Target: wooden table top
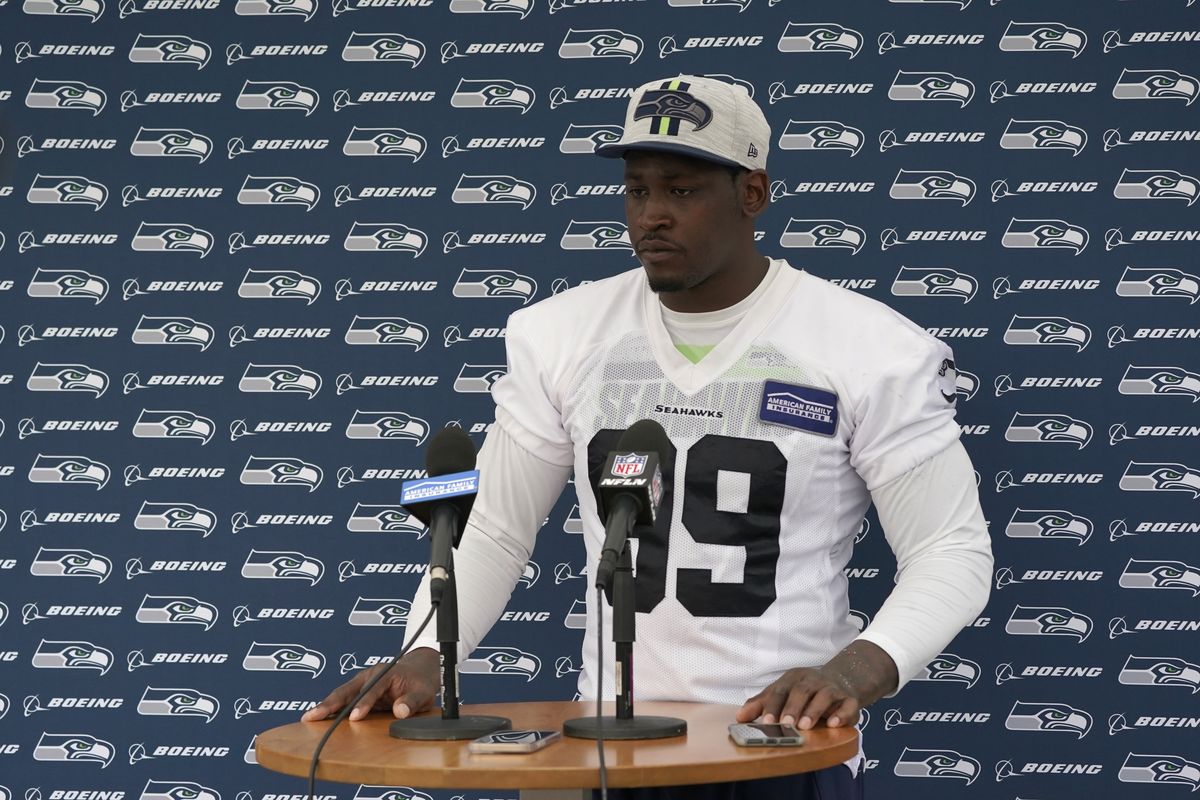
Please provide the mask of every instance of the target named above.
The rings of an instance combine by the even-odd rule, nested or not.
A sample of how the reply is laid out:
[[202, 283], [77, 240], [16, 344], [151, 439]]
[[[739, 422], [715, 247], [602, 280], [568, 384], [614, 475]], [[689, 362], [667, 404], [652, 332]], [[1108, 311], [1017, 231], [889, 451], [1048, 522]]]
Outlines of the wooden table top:
[[[395, 718], [383, 711], [356, 722], [343, 722], [322, 751], [317, 777], [336, 782], [428, 788], [563, 789], [599, 786], [596, 741], [566, 737], [539, 751], [527, 754], [469, 754], [466, 741], [419, 741], [390, 738], [387, 727]], [[806, 744], [796, 747], [738, 747], [727, 735], [738, 707], [697, 703], [643, 701], [636, 704], [635, 714], [679, 717], [688, 721], [687, 735], [666, 739], [630, 741], [605, 741], [605, 757], [610, 787], [656, 786], [731, 781], [777, 776], [815, 770], [841, 763], [857, 754], [858, 731], [854, 728], [818, 728], [805, 732]], [[332, 721], [290, 723], [259, 733], [255, 746], [259, 765], [289, 775], [307, 777], [312, 751]], [[527, 702], [461, 706], [460, 713], [511, 717], [514, 729], [561, 729], [564, 719], [595, 715], [595, 702]], [[604, 703], [604, 714], [615, 715], [614, 703]]]

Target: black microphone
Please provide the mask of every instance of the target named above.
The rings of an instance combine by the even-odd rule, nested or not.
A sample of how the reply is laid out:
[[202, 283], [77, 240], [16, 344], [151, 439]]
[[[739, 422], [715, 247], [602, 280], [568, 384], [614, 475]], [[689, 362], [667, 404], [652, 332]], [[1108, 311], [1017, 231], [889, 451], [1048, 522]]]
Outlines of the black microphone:
[[431, 579], [430, 590], [433, 604], [439, 604], [449, 576], [452, 549], [458, 546], [478, 490], [479, 473], [476, 469], [476, 449], [468, 435], [460, 427], [445, 427], [432, 438], [426, 452], [426, 478], [403, 482], [401, 504], [430, 529], [431, 551], [429, 572]]
[[660, 463], [664, 455], [671, 452], [670, 440], [661, 425], [653, 420], [640, 420], [629, 427], [619, 440], [616, 449], [609, 454], [596, 485], [598, 513], [605, 526], [605, 539], [596, 573], [595, 585], [609, 591], [618, 559], [635, 524], [653, 525], [664, 493]]

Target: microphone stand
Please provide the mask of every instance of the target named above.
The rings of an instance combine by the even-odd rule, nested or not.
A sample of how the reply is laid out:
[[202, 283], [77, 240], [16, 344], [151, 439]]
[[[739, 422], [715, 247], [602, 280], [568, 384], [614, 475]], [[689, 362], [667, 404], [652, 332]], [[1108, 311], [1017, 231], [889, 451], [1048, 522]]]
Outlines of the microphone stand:
[[457, 648], [459, 638], [457, 592], [452, 551], [447, 563], [449, 573], [442, 599], [437, 610], [437, 632], [440, 645], [440, 658], [442, 669], [442, 713], [440, 717], [420, 716], [394, 721], [389, 725], [389, 735], [394, 738], [418, 740], [470, 740], [496, 731], [512, 729], [511, 719], [499, 716], [481, 715], [459, 716]]
[[616, 716], [591, 716], [565, 720], [563, 731], [565, 735], [577, 738], [592, 739], [633, 740], [666, 738], [687, 734], [687, 722], [680, 718], [657, 716], [635, 716], [633, 694], [633, 643], [636, 638], [636, 604], [630, 547], [627, 539], [619, 556], [611, 586], [604, 586], [613, 606], [613, 637], [616, 655]]

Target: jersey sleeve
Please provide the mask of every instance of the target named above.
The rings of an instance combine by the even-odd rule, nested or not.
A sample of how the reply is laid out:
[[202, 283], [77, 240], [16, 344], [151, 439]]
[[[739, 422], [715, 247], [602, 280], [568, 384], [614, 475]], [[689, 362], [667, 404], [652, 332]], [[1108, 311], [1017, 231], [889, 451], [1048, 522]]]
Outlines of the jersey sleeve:
[[955, 420], [955, 377], [953, 353], [943, 342], [927, 335], [915, 336], [910, 334], [904, 338], [911, 346], [906, 356], [899, 357], [878, 372], [854, 406], [854, 429], [849, 442], [851, 464], [872, 491], [939, 453], [959, 438], [960, 429]]
[[572, 443], [562, 424], [561, 401], [553, 379], [546, 368], [545, 351], [553, 347], [569, 346], [568, 331], [537, 337], [529, 324], [527, 312], [516, 312], [509, 317], [506, 334], [507, 373], [494, 384], [492, 394], [496, 407], [496, 421], [522, 448], [543, 461], [560, 466], [571, 466], [574, 460]]

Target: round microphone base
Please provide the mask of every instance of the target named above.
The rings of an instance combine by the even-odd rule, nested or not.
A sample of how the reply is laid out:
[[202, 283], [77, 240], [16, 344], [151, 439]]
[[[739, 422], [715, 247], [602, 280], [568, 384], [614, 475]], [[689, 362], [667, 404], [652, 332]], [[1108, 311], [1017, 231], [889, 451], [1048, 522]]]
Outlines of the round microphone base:
[[430, 741], [437, 740], [470, 740], [496, 731], [511, 730], [512, 724], [510, 719], [498, 716], [478, 715], [468, 715], [453, 719], [444, 719], [440, 717], [420, 717], [393, 721], [389, 727], [389, 735], [393, 738]]
[[637, 716], [627, 719], [621, 719], [614, 716], [592, 717], [573, 718], [564, 722], [563, 733], [567, 736], [586, 739], [627, 740], [654, 739], [668, 738], [687, 734], [687, 724], [683, 719], [659, 716]]

